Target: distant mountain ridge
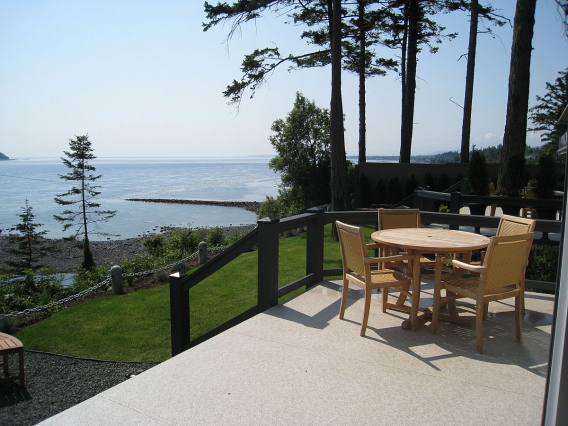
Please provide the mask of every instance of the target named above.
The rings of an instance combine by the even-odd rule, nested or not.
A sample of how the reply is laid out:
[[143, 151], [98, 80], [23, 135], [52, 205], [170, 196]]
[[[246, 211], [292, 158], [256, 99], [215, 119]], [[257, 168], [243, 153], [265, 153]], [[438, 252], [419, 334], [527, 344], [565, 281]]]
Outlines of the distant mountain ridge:
[[0, 160], [9, 160], [9, 157], [8, 157], [2, 153], [0, 151]]

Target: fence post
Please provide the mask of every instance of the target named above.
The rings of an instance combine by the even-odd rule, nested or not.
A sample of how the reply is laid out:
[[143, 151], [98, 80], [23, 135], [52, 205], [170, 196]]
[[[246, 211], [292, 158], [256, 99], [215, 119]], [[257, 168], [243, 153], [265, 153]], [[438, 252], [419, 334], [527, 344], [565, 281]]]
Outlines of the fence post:
[[179, 272], [169, 275], [170, 283], [170, 300], [172, 356], [179, 354], [185, 350], [185, 345], [190, 342], [189, 297], [189, 291], [183, 291], [183, 286], [181, 277]]
[[[456, 191], [451, 193], [450, 206], [450, 213], [452, 213], [459, 214], [460, 210], [460, 201], [461, 193]], [[455, 230], [459, 229], [459, 225], [450, 225], [450, 229]]]
[[204, 240], [198, 244], [198, 260], [200, 265], [206, 264], [207, 260], [207, 244]]
[[264, 218], [258, 221], [258, 297], [258, 307], [261, 312], [269, 308], [278, 304], [278, 271], [279, 249], [279, 219]]
[[123, 285], [122, 268], [119, 266], [115, 265], [110, 269], [112, 288], [112, 293], [115, 294], [122, 294], [124, 293], [123, 289]]
[[323, 281], [324, 236], [324, 211], [317, 208], [310, 208], [307, 212], [314, 214], [308, 225], [306, 256], [306, 276], [312, 273], [316, 275], [316, 283]]

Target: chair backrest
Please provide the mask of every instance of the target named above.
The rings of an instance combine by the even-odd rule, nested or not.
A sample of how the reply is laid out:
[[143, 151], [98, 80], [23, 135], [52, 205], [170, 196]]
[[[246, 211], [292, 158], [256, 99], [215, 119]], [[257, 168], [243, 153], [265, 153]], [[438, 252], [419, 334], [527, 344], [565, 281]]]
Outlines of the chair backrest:
[[366, 246], [363, 233], [361, 228], [336, 221], [341, 250], [343, 266], [344, 271], [348, 270], [364, 276], [365, 274], [365, 269], [364, 258], [366, 255]]
[[378, 230], [405, 228], [420, 228], [420, 209], [386, 209], [380, 208], [378, 211]]
[[532, 219], [506, 215], [503, 215], [500, 220], [496, 234], [496, 236], [507, 236], [524, 234], [534, 232], [536, 224], [536, 221]]
[[485, 293], [497, 290], [501, 288], [520, 283], [524, 276], [527, 263], [534, 236], [534, 233], [525, 233], [525, 234], [506, 236], [496, 236], [491, 238], [483, 264], [488, 269], [481, 275], [481, 279]]

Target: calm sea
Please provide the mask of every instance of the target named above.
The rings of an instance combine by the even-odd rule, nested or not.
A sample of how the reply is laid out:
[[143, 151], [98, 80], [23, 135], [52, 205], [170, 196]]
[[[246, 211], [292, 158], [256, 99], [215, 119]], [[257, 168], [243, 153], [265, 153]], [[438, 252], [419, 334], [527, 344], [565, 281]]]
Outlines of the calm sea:
[[[229, 201], [264, 201], [267, 196], [276, 196], [281, 177], [268, 167], [268, 158], [193, 159], [151, 158], [98, 158], [91, 163], [102, 176], [95, 184], [100, 186], [100, 194], [97, 198], [103, 210], [117, 210], [116, 216], [106, 223], [100, 224], [98, 230], [105, 233], [116, 234], [121, 238], [134, 237], [158, 230], [163, 226], [215, 227], [256, 223], [255, 213], [236, 208], [194, 205], [149, 203], [125, 201], [129, 198], [154, 198]], [[49, 239], [72, 235], [72, 231], [62, 232], [62, 225], [53, 219], [53, 215], [62, 213], [63, 207], [54, 203], [54, 197], [71, 189], [72, 183], [63, 181], [58, 175], [69, 173], [60, 158], [31, 158], [0, 161], [0, 228], [3, 232], [20, 222], [20, 215], [26, 199], [33, 208], [36, 223], [44, 224], [39, 230], [47, 230]], [[108, 237], [91, 234], [90, 239], [101, 240]]]

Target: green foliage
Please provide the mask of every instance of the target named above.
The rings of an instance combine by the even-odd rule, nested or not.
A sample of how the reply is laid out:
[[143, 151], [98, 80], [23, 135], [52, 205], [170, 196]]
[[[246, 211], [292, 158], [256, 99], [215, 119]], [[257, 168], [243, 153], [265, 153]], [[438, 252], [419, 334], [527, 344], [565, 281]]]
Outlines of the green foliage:
[[537, 104], [529, 110], [531, 115], [529, 117], [534, 127], [527, 129], [532, 131], [541, 132], [541, 141], [548, 145], [544, 148], [554, 153], [558, 148], [559, 137], [567, 131], [567, 125], [564, 123], [559, 123], [558, 120], [564, 110], [568, 105], [568, 68], [563, 71], [558, 72], [559, 75], [553, 83], [546, 83], [547, 92], [543, 97], [536, 95]]
[[430, 190], [434, 191], [436, 190], [435, 183], [434, 179], [431, 173], [427, 172], [426, 172], [424, 176], [423, 183], [424, 186], [429, 188]]
[[[70, 170], [68, 174], [58, 176], [65, 181], [76, 182], [77, 186], [73, 186], [70, 190], [65, 193], [57, 195], [54, 200], [58, 204], [67, 208], [59, 215], [53, 215], [54, 219], [63, 224], [63, 232], [72, 227], [76, 229], [75, 236], [82, 234], [84, 239], [84, 255], [82, 266], [87, 269], [92, 269], [95, 265], [89, 246], [89, 226], [108, 221], [117, 212], [108, 210], [100, 210], [100, 204], [94, 201], [99, 194], [98, 186], [93, 183], [102, 176], [92, 174], [97, 169], [88, 162], [97, 158], [92, 153], [91, 143], [88, 139], [88, 135], [83, 135], [69, 140], [70, 151], [63, 151], [67, 158], [62, 158], [64, 165]], [[91, 233], [101, 234], [102, 233], [90, 230]]]
[[226, 244], [223, 229], [219, 227], [217, 227], [209, 230], [207, 234], [207, 241], [208, 247], [218, 247], [223, 246]]
[[444, 204], [440, 204], [438, 207], [438, 212], [443, 213], [450, 213], [450, 207]]
[[375, 197], [376, 203], [380, 204], [384, 204], [388, 203], [388, 194], [387, 187], [384, 182], [383, 179], [379, 179], [375, 188]]
[[521, 192], [528, 180], [525, 157], [522, 155], [517, 154], [510, 157], [509, 164], [500, 182], [500, 190], [502, 195], [513, 197], [519, 197]]
[[54, 300], [58, 300], [70, 294], [71, 290], [62, 286], [62, 282], [63, 278], [61, 274], [54, 274], [45, 269], [37, 271], [29, 269], [22, 272], [24, 276], [16, 277], [5, 275], [0, 275], [0, 313], [7, 313], [15, 311], [20, 311], [49, 303]]
[[[72, 291], [75, 293], [82, 291], [102, 282], [106, 280], [109, 276], [109, 270], [103, 266], [101, 266], [88, 269], [80, 268], [76, 273], [73, 279]], [[102, 288], [101, 291], [107, 290], [106, 288]]]
[[554, 197], [554, 191], [557, 183], [556, 168], [556, 161], [553, 154], [549, 153], [545, 153], [539, 157], [539, 166], [538, 173], [536, 178], [537, 182], [537, 186], [535, 190], [536, 197], [546, 199]]
[[558, 259], [559, 254], [557, 248], [549, 246], [537, 245], [533, 245], [529, 258], [529, 262], [526, 273], [526, 278], [536, 280], [543, 281], [556, 282], [557, 277]]
[[165, 248], [164, 246], [165, 238], [164, 234], [153, 234], [148, 236], [143, 240], [142, 244], [151, 255], [158, 257], [162, 256]]
[[7, 240], [11, 243], [16, 243], [16, 248], [7, 250], [7, 252], [18, 257], [18, 260], [6, 260], [5, 262], [11, 272], [20, 273], [27, 269], [32, 269], [36, 270], [42, 268], [42, 265], [38, 263], [40, 258], [49, 251], [46, 241], [42, 238], [48, 232], [35, 230], [43, 225], [34, 222], [35, 217], [32, 206], [28, 204], [27, 198], [20, 214], [21, 222], [14, 226], [15, 230], [20, 234], [10, 234]]
[[489, 186], [490, 181], [487, 163], [484, 154], [479, 150], [475, 149], [475, 145], [470, 153], [470, 157], [467, 171], [468, 187], [469, 191], [472, 195], [489, 196], [490, 191]]
[[17, 327], [17, 321], [15, 317], [0, 317], [0, 332], [8, 334], [12, 334], [16, 331]]
[[158, 260], [150, 255], [135, 255], [131, 260], [125, 260], [122, 264], [123, 273], [129, 274], [151, 270], [158, 266]]
[[441, 174], [438, 185], [438, 187], [440, 191], [444, 191], [451, 186], [450, 183], [449, 179], [447, 174], [443, 173], [444, 174]]
[[371, 193], [370, 184], [369, 180], [367, 176], [362, 173], [359, 177], [356, 193], [356, 203], [358, 207], [369, 207], [371, 203]]
[[202, 239], [201, 233], [190, 228], [179, 228], [170, 233], [167, 237], [165, 243], [165, 250], [164, 257], [166, 260], [171, 261], [189, 256], [191, 254], [197, 251], [199, 243]]
[[418, 182], [416, 179], [414, 174], [411, 174], [407, 181], [405, 185], [405, 189], [404, 196], [407, 196], [413, 193], [415, 189], [419, 186]]
[[275, 198], [267, 196], [265, 201], [261, 203], [260, 207], [257, 213], [257, 217], [260, 219], [268, 217], [272, 219], [277, 219], [282, 217], [286, 217], [285, 210], [282, 205], [279, 198]]
[[460, 156], [459, 152], [455, 151], [450, 151], [448, 152], [441, 153], [430, 157], [428, 162], [434, 164], [455, 163], [459, 163], [460, 161]]
[[279, 197], [281, 205], [278, 213], [293, 214], [300, 213], [309, 208], [327, 203], [331, 200], [330, 177], [331, 173], [330, 142], [330, 118], [328, 110], [319, 108], [314, 103], [309, 101], [301, 94], [297, 93], [293, 108], [288, 114], [286, 118], [276, 120], [272, 126], [273, 135], [269, 139], [277, 154], [269, 163], [270, 168], [281, 173], [281, 180]]
[[402, 199], [402, 195], [399, 182], [398, 177], [394, 177], [389, 180], [387, 190], [387, 203], [391, 204], [396, 203]]
[[243, 237], [243, 235], [237, 232], [233, 232], [226, 236], [226, 245], [232, 245], [234, 244]]

